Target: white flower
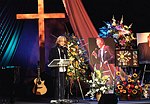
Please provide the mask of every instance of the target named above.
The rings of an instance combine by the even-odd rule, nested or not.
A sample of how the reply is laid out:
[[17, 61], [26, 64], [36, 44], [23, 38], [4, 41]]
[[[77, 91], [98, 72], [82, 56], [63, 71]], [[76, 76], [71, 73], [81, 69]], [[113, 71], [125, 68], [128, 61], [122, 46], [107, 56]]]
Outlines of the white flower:
[[97, 84], [92, 84], [91, 88], [92, 87], [95, 87], [96, 85]]
[[73, 69], [74, 68], [72, 64], [70, 65], [70, 69]]
[[98, 79], [97, 78], [94, 80], [98, 82]]
[[97, 84], [101, 84], [98, 80]]
[[117, 80], [117, 84], [120, 84], [119, 80], [118, 82]]
[[72, 43], [68, 45], [68, 48], [72, 46], [73, 45], [75, 44]]
[[87, 81], [90, 83], [92, 83], [92, 80]]
[[79, 49], [79, 54], [82, 54], [83, 53], [81, 49]]
[[86, 81], [88, 82], [90, 86], [90, 90], [86, 93], [86, 96], [90, 95], [91, 100], [92, 99], [95, 97], [95, 93], [99, 92], [100, 93], [105, 93], [108, 89], [109, 91], [109, 86], [106, 85], [107, 81], [109, 80], [110, 76], [103, 76], [102, 78], [102, 72], [101, 71], [96, 69], [96, 66], [94, 69], [94, 72], [91, 73], [92, 80]]
[[99, 92], [99, 89], [96, 89], [96, 92]]

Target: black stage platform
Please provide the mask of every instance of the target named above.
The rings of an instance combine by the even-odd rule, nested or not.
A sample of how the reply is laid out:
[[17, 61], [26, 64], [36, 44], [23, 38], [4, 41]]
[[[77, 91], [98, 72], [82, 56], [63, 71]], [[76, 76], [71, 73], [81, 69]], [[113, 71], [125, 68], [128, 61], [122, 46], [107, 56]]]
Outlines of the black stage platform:
[[[15, 100], [11, 101], [8, 99], [4, 99], [0, 98], [0, 104], [57, 104], [55, 103], [49, 103], [52, 101], [48, 98], [40, 99], [30, 99], [22, 98], [24, 99], [16, 98]], [[82, 100], [68, 99], [72, 101], [71, 103], [59, 103], [62, 104], [98, 104], [98, 101], [94, 100], [84, 99], [86, 100]], [[130, 101], [118, 101], [118, 104], [150, 104], [150, 99], [140, 99], [142, 100]]]

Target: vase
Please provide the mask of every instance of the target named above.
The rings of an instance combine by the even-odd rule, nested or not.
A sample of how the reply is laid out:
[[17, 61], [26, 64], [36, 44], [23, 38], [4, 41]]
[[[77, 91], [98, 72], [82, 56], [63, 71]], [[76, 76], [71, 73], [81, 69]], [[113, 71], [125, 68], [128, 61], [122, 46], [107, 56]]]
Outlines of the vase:
[[102, 95], [100, 94], [102, 93], [96, 93], [96, 100], [99, 101]]

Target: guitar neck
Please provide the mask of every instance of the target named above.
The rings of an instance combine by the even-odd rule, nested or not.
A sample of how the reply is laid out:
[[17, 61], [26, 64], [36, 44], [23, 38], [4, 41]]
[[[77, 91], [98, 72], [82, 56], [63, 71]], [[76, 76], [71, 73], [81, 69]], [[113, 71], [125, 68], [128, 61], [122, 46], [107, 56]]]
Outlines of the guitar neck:
[[40, 80], [40, 67], [39, 65], [37, 69], [38, 71], [38, 77]]

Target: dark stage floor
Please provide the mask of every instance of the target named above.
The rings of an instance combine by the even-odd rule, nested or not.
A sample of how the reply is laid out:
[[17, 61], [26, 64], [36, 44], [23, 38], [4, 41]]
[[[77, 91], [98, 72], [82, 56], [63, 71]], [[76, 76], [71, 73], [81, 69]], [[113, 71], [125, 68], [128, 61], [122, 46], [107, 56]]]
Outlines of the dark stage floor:
[[[147, 101], [119, 101], [118, 104], [150, 104], [150, 100], [145, 100]], [[51, 103], [49, 102], [51, 101], [45, 102], [29, 102], [21, 101], [17, 101], [13, 104], [53, 104]], [[72, 103], [73, 104], [98, 104], [98, 102], [96, 101], [81, 101]], [[6, 104], [7, 104], [7, 103], [6, 102]]]
[[[0, 104], [57, 104], [55, 103], [51, 103], [51, 99], [47, 98], [41, 99], [28, 99], [24, 98], [24, 99], [15, 98], [15, 100], [13, 100], [13, 102], [8, 99], [6, 100], [7, 99], [2, 99], [1, 97], [0, 102]], [[71, 103], [60, 103], [63, 104], [98, 104], [98, 101], [94, 100], [84, 99], [86, 100], [77, 100], [69, 99], [69, 101], [73, 102]], [[140, 99], [142, 100], [130, 101], [118, 101], [118, 104], [150, 104], [150, 99]]]

